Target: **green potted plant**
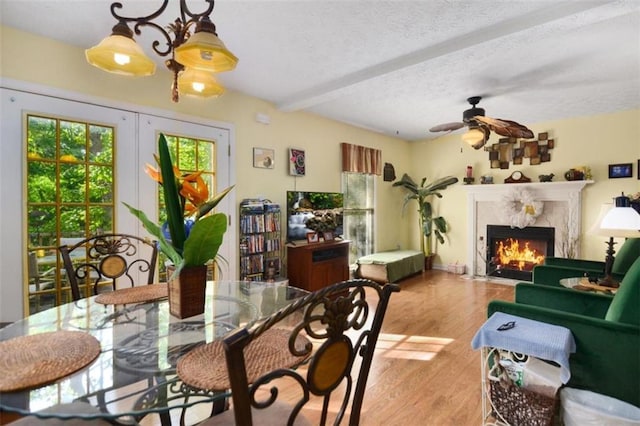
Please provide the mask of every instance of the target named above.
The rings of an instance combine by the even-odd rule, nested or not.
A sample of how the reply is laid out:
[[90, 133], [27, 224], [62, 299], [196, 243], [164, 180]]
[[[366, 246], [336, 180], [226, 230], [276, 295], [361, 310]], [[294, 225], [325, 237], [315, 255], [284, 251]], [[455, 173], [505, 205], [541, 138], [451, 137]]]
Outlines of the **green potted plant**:
[[393, 187], [402, 187], [408, 192], [404, 200], [403, 211], [410, 202], [415, 201], [418, 207], [418, 216], [419, 226], [422, 232], [421, 245], [421, 249], [425, 256], [425, 269], [431, 269], [433, 255], [433, 238], [435, 234], [436, 241], [442, 244], [444, 243], [444, 235], [447, 231], [447, 224], [445, 219], [441, 216], [434, 216], [431, 201], [432, 197], [443, 198], [439, 191], [446, 189], [449, 186], [458, 182], [458, 178], [451, 176], [447, 176], [428, 183], [426, 178], [423, 178], [419, 186], [410, 176], [405, 173], [399, 181], [393, 183]]
[[146, 230], [156, 238], [160, 249], [173, 264], [175, 270], [169, 278], [169, 301], [171, 314], [181, 318], [195, 315], [204, 312], [204, 296], [206, 281], [207, 263], [211, 260], [215, 260], [227, 229], [227, 216], [223, 213], [210, 213], [231, 190], [233, 186], [229, 187], [210, 199], [207, 186], [199, 172], [184, 174], [172, 163], [165, 136], [160, 133], [159, 142], [159, 156], [155, 158], [159, 166], [159, 170], [147, 164], [145, 170], [149, 176], [162, 185], [167, 212], [167, 223], [163, 225], [154, 224], [145, 213], [127, 204], [123, 203], [142, 223]]

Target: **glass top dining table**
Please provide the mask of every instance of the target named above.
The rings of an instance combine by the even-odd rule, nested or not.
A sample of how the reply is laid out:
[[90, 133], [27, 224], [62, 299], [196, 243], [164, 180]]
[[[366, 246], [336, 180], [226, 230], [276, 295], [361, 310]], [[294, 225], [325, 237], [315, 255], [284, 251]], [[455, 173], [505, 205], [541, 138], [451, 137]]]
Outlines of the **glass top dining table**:
[[[231, 331], [250, 324], [285, 307], [309, 292], [280, 283], [272, 283], [241, 281], [212, 281], [207, 284], [205, 310], [204, 314], [182, 319], [170, 315], [168, 299], [125, 305], [98, 304], [95, 296], [55, 307], [15, 322], [0, 330], [0, 342], [16, 337], [61, 330], [82, 331], [90, 334], [100, 342], [101, 351], [97, 358], [84, 368], [52, 383], [11, 392], [0, 392], [0, 410], [30, 416], [69, 418], [69, 417], [104, 418], [120, 423], [136, 423], [149, 413], [158, 413], [163, 423], [170, 423], [169, 410], [185, 409], [194, 405], [224, 400], [230, 394], [209, 392], [191, 388], [182, 382], [176, 374], [176, 360], [198, 345], [220, 339]], [[100, 414], [77, 415], [59, 409], [60, 405], [79, 401], [87, 402], [100, 410]], [[54, 415], [40, 413], [54, 406], [58, 407]]]

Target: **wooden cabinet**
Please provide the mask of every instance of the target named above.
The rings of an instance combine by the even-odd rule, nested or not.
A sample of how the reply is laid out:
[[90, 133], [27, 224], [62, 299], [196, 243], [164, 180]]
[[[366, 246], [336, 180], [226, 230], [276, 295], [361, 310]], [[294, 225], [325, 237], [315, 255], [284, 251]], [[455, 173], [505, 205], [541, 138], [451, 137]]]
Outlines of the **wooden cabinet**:
[[332, 284], [349, 279], [349, 267], [348, 263], [349, 253], [349, 240], [337, 241], [291, 246], [287, 246], [287, 272], [290, 285], [310, 291], [315, 291]]

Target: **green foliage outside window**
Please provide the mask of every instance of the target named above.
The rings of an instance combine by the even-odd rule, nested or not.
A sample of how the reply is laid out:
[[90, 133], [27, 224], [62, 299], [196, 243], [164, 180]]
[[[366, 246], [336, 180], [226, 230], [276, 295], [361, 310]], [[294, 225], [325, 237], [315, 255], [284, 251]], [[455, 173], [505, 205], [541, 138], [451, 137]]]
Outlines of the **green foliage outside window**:
[[[49, 117], [29, 115], [27, 119], [27, 138], [26, 142], [27, 170], [26, 184], [28, 252], [37, 256], [37, 268], [29, 270], [29, 287], [30, 313], [64, 302], [68, 299], [68, 294], [61, 290], [67, 286], [61, 275], [54, 273], [62, 269], [56, 254], [62, 238], [83, 238], [92, 234], [114, 232], [114, 129], [110, 127]], [[38, 282], [37, 291], [32, 284]]]

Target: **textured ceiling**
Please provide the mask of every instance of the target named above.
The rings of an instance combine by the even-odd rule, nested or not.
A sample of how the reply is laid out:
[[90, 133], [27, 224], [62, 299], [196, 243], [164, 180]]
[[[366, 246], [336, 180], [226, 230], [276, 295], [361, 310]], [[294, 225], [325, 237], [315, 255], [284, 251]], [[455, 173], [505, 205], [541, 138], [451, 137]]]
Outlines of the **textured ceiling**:
[[[469, 96], [482, 95], [486, 116], [514, 120], [523, 124], [640, 108], [640, 0], [603, 1], [445, 0], [402, 1], [218, 0], [212, 16], [221, 39], [240, 60], [237, 68], [218, 77], [227, 88], [270, 101], [283, 111], [306, 111], [412, 141], [440, 136], [427, 130], [440, 123], [460, 121]], [[94, 0], [1, 0], [1, 23], [86, 48], [108, 35], [115, 22], [109, 12], [110, 1]], [[161, 0], [123, 0], [122, 14], [141, 16], [154, 12]], [[147, 28], [137, 40], [149, 55], [155, 58], [150, 45], [159, 33]], [[178, 16], [177, 0], [173, 0], [157, 23], [166, 25]], [[195, 13], [203, 10], [203, 0], [186, 0]]]

